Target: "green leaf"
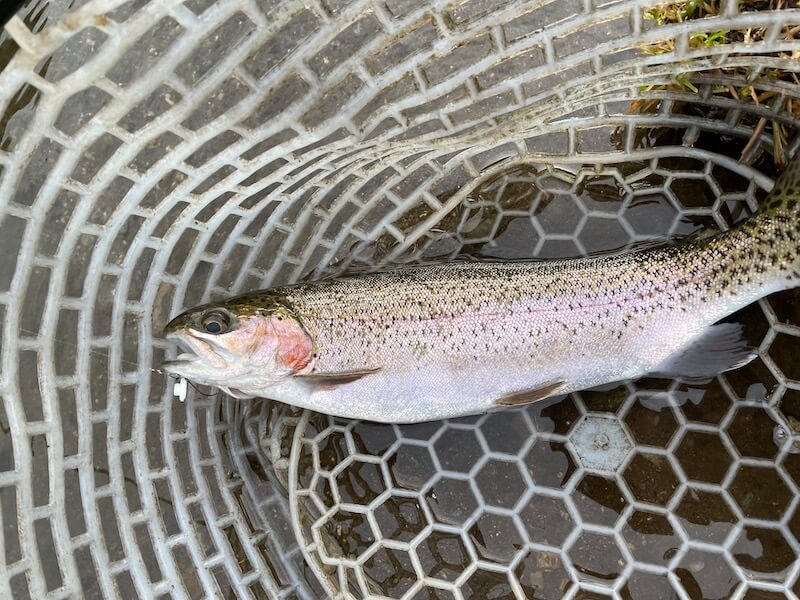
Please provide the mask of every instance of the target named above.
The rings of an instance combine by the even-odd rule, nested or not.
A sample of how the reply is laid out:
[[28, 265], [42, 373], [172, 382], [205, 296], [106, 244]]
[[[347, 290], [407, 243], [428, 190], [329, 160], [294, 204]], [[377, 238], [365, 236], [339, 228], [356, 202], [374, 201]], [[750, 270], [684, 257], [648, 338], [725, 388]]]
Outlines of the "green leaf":
[[722, 30], [711, 34], [706, 37], [705, 44], [710, 45], [722, 44], [727, 43], [727, 36], [729, 32], [728, 30]]
[[676, 76], [676, 82], [680, 85], [686, 89], [695, 93], [699, 93], [699, 91], [693, 84], [690, 80], [688, 74], [684, 73]]

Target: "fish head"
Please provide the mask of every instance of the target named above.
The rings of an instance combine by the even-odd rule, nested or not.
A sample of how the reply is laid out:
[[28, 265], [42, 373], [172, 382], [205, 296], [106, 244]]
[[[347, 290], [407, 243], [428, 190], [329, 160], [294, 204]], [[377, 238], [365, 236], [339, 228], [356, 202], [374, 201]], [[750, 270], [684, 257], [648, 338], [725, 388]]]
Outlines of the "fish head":
[[165, 371], [200, 383], [236, 390], [263, 389], [278, 383], [284, 378], [308, 372], [313, 368], [314, 345], [299, 319], [284, 299], [270, 296], [249, 296], [242, 298], [236, 298], [220, 303], [200, 306], [182, 313], [167, 324], [163, 333], [167, 340], [176, 342], [183, 351], [176, 359], [166, 361], [161, 365]]

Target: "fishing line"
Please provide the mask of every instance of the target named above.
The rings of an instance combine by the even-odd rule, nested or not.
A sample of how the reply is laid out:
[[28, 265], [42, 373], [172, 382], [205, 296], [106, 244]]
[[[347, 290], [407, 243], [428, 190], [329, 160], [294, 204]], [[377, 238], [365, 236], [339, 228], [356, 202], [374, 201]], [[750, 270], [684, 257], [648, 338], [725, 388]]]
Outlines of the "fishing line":
[[[195, 384], [190, 381], [171, 373], [168, 373], [160, 369], [150, 367], [148, 370], [155, 373], [166, 376], [175, 380], [178, 385], [183, 379], [188, 386], [192, 387], [198, 395], [208, 398], [217, 395], [214, 393], [206, 393], [200, 390]], [[75, 343], [57, 338], [53, 338], [54, 346], [60, 345], [63, 348], [68, 347], [80, 351], [82, 347]], [[90, 348], [85, 351], [91, 355], [108, 358], [108, 354]], [[120, 364], [139, 368], [140, 365], [136, 362], [120, 358], [119, 361]], [[35, 336], [39, 336], [38, 332], [20, 327], [19, 332]]]
[[[206, 397], [212, 397], [218, 395], [215, 393], [205, 393], [200, 390], [196, 385], [187, 379], [186, 380], [187, 384], [195, 390], [197, 394]], [[171, 374], [169, 376], [175, 377], [177, 379], [183, 379]]]
[[[76, 350], [81, 350], [81, 346], [75, 343], [57, 338], [53, 338], [54, 345], [59, 344], [63, 347], [70, 347]], [[89, 348], [86, 352], [101, 357], [108, 358], [108, 354], [100, 351]], [[119, 362], [128, 366], [139, 367], [139, 363], [120, 358]], [[34, 336], [39, 336], [38, 332], [26, 329], [21, 327], [19, 330], [20, 332]], [[161, 374], [166, 374], [165, 372], [159, 369], [150, 368], [150, 370]]]

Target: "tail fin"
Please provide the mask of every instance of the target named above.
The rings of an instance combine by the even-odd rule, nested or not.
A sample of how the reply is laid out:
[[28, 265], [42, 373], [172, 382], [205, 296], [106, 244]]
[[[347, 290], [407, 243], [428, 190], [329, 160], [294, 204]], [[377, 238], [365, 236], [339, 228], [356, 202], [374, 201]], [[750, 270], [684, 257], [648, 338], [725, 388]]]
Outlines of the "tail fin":
[[800, 176], [800, 151], [798, 151], [779, 178], [764, 203], [761, 212], [766, 215], [782, 215], [800, 223]]
[[773, 280], [782, 280], [784, 288], [800, 286], [800, 153], [799, 151], [778, 179], [756, 215], [731, 231], [735, 237], [742, 236], [741, 243], [733, 251], [739, 263], [753, 265], [758, 273], [771, 273]]
[[713, 276], [708, 277], [706, 294], [713, 294], [715, 298], [724, 297], [728, 303], [716, 303], [726, 308], [716, 318], [730, 314], [730, 308], [734, 306], [742, 307], [771, 293], [800, 286], [800, 152], [797, 157], [789, 164], [755, 215], [722, 234], [698, 240], [692, 246], [701, 262], [693, 267]]

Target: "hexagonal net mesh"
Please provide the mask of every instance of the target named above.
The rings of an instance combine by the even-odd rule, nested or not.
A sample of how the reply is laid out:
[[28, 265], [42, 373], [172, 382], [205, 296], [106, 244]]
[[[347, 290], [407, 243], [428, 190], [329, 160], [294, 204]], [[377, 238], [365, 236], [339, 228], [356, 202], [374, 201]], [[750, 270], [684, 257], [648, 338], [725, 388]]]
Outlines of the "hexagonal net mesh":
[[584, 0], [351, 1], [343, 0], [76, 0], [27, 5], [0, 36], [0, 306], [2, 361], [0, 365], [0, 597], [506, 598], [796, 597], [800, 524], [796, 517], [800, 468], [791, 430], [800, 416], [797, 294], [772, 296], [740, 314], [760, 359], [703, 386], [648, 378], [494, 414], [411, 426], [378, 425], [328, 418], [264, 400], [237, 402], [206, 389], [192, 389], [185, 404], [173, 399], [171, 382], [156, 369], [170, 349], [159, 334], [168, 317], [185, 307], [242, 291], [363, 266], [451, 259], [461, 255], [507, 258], [572, 256], [728, 226], [756, 210], [794, 139], [800, 114], [798, 10], [783, 4], [711, 3], [715, 16], [662, 24], [648, 2]]

